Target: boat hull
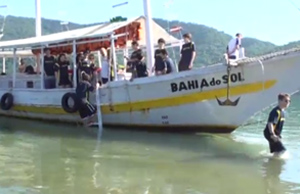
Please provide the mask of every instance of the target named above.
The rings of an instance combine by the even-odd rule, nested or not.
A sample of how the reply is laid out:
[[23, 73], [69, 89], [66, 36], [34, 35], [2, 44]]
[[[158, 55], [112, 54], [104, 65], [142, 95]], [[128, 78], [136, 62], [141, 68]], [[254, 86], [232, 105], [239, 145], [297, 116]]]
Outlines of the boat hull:
[[[221, 106], [218, 101], [225, 101], [227, 94], [227, 67], [221, 64], [202, 68], [196, 70], [161, 76], [137, 79], [132, 82], [126, 80], [122, 81], [110, 82], [107, 87], [100, 89], [100, 94], [102, 118], [104, 126], [118, 127], [143, 130], [147, 129], [155, 131], [168, 132], [198, 132], [221, 133], [229, 133], [233, 131], [241, 125], [250, 117], [255, 113], [277, 101], [277, 97], [278, 93], [283, 92], [291, 93], [298, 90], [300, 78], [297, 74], [300, 70], [300, 53], [294, 53], [265, 61], [262, 66], [258, 61], [252, 63], [232, 68], [230, 77], [231, 77], [229, 90], [230, 94], [229, 99], [232, 101], [239, 99], [234, 106]], [[61, 106], [61, 99], [64, 94], [74, 90], [58, 89], [49, 90], [29, 89], [21, 89], [16, 88], [10, 92], [14, 97], [14, 105], [12, 109], [7, 111], [0, 110], [1, 115], [67, 123], [82, 124], [77, 113], [66, 113]], [[0, 89], [0, 96], [9, 91], [8, 89]], [[91, 101], [95, 103], [95, 95], [91, 95]]]

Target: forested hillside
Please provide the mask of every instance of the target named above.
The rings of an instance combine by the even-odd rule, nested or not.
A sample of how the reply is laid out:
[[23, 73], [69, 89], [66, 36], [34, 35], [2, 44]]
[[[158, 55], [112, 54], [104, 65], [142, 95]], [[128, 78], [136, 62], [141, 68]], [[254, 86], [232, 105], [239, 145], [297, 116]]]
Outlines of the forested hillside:
[[[196, 66], [211, 64], [215, 63], [221, 60], [223, 55], [225, 51], [226, 45], [233, 35], [229, 35], [223, 32], [207, 26], [203, 25], [196, 24], [177, 21], [170, 21], [169, 24], [166, 20], [160, 19], [155, 19], [156, 22], [164, 28], [167, 29], [167, 25], [172, 26], [180, 25], [183, 29], [182, 33], [189, 32], [193, 34], [193, 40], [196, 44], [197, 52]], [[8, 16], [6, 19], [4, 31], [4, 36], [1, 40], [8, 40], [24, 38], [31, 37], [35, 35], [35, 20], [31, 18]], [[287, 49], [293, 47], [298, 46], [300, 43], [299, 41], [291, 43], [287, 45], [283, 46], [277, 46], [269, 42], [265, 42], [257, 39], [251, 38], [244, 38], [242, 41], [243, 47], [245, 47], [247, 57], [248, 56], [254, 56], [263, 54], [282, 49]], [[48, 34], [62, 31], [63, 29], [59, 21], [56, 20], [42, 19], [42, 34]], [[81, 25], [70, 22], [68, 26], [70, 30], [87, 26], [91, 24]], [[0, 25], [2, 20], [0, 17]], [[245, 34], [247, 32], [240, 32]]]

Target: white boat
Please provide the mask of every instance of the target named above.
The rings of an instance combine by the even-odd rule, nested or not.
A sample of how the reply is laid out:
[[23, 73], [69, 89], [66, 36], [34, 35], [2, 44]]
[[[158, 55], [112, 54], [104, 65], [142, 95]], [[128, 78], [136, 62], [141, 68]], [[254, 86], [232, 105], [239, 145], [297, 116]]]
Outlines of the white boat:
[[[298, 90], [300, 78], [297, 74], [300, 70], [300, 49], [296, 48], [287, 51], [283, 51], [253, 58], [246, 58], [236, 61], [237, 66], [231, 67], [230, 74], [231, 81], [228, 88], [227, 64], [223, 63], [207, 66], [189, 71], [159, 76], [152, 76], [145, 78], [139, 78], [132, 81], [126, 80], [120, 80], [112, 81], [98, 90], [101, 103], [102, 120], [104, 126], [137, 128], [141, 130], [148, 128], [152, 130], [190, 132], [229, 133], [235, 130], [254, 114], [277, 100], [277, 94], [281, 92], [293, 93]], [[43, 75], [26, 75], [16, 73], [17, 53], [21, 50], [26, 50], [34, 48], [35, 53], [40, 50], [42, 55], [44, 46], [52, 48], [59, 48], [63, 45], [67, 50], [70, 46], [76, 54], [77, 45], [81, 45], [97, 43], [107, 38], [113, 42], [116, 38], [124, 36], [119, 30], [138, 20], [130, 21], [99, 25], [77, 30], [44, 36], [18, 40], [0, 42], [0, 47], [5, 53], [1, 56], [8, 56], [7, 52], [14, 52], [14, 72], [12, 76], [6, 75], [0, 76], [0, 87], [1, 107], [0, 114], [5, 116], [68, 123], [81, 123], [78, 113], [73, 111], [66, 112], [62, 106], [62, 102], [72, 104], [67, 101], [62, 100], [67, 93], [74, 93], [74, 89], [43, 89]], [[182, 42], [168, 35], [164, 38], [176, 45]], [[96, 104], [96, 97], [95, 93], [91, 97], [92, 102]], [[224, 102], [229, 91], [228, 101]], [[7, 100], [8, 95], [14, 98]], [[74, 84], [76, 84], [76, 76], [74, 76]], [[156, 28], [160, 31], [164, 29]], [[75, 57], [73, 54], [73, 62]]]

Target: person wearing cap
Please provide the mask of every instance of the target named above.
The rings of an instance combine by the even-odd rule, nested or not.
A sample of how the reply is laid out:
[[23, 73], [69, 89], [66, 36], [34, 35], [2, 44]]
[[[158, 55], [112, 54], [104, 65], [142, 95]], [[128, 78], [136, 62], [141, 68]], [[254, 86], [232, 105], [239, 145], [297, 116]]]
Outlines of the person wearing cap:
[[187, 33], [183, 35], [184, 42], [185, 42], [182, 46], [181, 51], [181, 55], [180, 60], [178, 66], [178, 70], [181, 71], [191, 70], [193, 66], [194, 61], [196, 56], [196, 50], [194, 42], [192, 42], [192, 35], [189, 33]]
[[238, 59], [239, 54], [239, 50], [241, 46], [242, 33], [241, 35], [241, 33], [237, 33], [235, 38], [232, 38], [229, 42], [227, 46], [227, 54], [229, 59]]
[[159, 48], [155, 50], [154, 57], [155, 55], [155, 62], [153, 68], [152, 72], [153, 71], [155, 71], [155, 75], [160, 75], [165, 73], [163, 72], [165, 69], [165, 64], [163, 60], [162, 52], [166, 51], [165, 46], [165, 40], [161, 38], [157, 40], [159, 41], [158, 42]]
[[51, 52], [49, 48], [45, 48], [44, 50], [45, 54], [44, 59], [44, 76], [45, 74], [44, 83], [45, 89], [51, 89], [56, 87], [56, 74], [55, 69], [56, 65], [56, 59], [51, 54]]

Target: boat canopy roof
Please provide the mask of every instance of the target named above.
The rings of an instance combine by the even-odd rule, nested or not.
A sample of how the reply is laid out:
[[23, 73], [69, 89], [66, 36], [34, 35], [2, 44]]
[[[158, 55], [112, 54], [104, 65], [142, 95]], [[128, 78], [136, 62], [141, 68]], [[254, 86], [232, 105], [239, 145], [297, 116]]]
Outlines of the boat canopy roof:
[[[138, 40], [141, 46], [146, 45], [145, 28], [145, 20], [144, 15], [140, 17], [136, 18], [125, 21], [120, 22], [106, 23], [92, 26], [79, 29], [46, 35], [42, 36], [16, 40], [6, 41], [0, 41], [0, 50], [5, 51], [12, 51], [14, 48], [18, 50], [28, 50], [26, 52], [31, 49], [33, 54], [38, 54], [42, 50], [40, 49], [48, 46], [53, 54], [66, 53], [72, 53], [72, 41], [75, 40], [77, 44], [76, 49], [77, 52], [83, 52], [86, 50], [94, 51], [98, 50], [103, 47], [108, 48], [111, 42], [109, 38], [113, 34], [118, 37], [115, 41], [116, 48], [126, 47], [130, 45], [132, 40]], [[155, 39], [161, 38], [165, 39], [167, 43], [179, 42], [181, 41], [172, 36], [156, 23], [155, 24], [154, 20], [152, 25]], [[3, 56], [4, 52], [0, 52], [0, 56]]]

